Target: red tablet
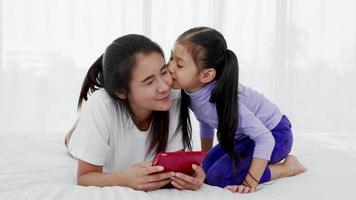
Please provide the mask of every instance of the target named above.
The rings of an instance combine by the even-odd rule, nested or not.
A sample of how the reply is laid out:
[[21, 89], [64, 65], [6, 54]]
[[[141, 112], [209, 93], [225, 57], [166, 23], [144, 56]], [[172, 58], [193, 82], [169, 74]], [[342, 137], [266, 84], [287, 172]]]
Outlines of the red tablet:
[[177, 172], [181, 172], [191, 176], [196, 172], [192, 169], [192, 164], [201, 165], [201, 163], [207, 154], [207, 152], [199, 151], [191, 151], [187, 152], [179, 151], [177, 152], [169, 152], [161, 153], [157, 154], [153, 162], [154, 167], [155, 166], [159, 165], [164, 167], [164, 172], [172, 171]]

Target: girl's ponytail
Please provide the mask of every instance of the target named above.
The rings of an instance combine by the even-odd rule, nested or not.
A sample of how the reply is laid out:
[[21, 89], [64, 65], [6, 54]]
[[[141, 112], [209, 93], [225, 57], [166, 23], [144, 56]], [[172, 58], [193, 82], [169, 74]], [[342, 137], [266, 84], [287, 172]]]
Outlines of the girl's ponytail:
[[234, 138], [238, 123], [238, 81], [239, 74], [238, 61], [236, 55], [232, 51], [227, 49], [224, 54], [224, 65], [222, 69], [221, 73], [217, 81], [216, 86], [212, 92], [211, 96], [210, 101], [216, 104], [216, 109], [217, 109], [219, 124], [218, 122], [217, 136], [220, 143], [224, 150], [230, 154], [230, 155], [234, 155]]
[[84, 100], [86, 101], [88, 98], [88, 94], [91, 93], [100, 88], [103, 87], [103, 67], [102, 63], [103, 59], [103, 53], [92, 65], [89, 69], [86, 75], [82, 84], [81, 90], [78, 102], [78, 106], [77, 108], [79, 111]]

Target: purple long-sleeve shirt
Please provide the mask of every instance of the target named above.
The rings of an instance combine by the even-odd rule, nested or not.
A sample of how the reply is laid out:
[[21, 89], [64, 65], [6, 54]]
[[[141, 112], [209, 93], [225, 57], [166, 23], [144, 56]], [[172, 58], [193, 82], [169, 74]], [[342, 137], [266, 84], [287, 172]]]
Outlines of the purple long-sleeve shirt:
[[[270, 130], [277, 126], [282, 117], [282, 114], [277, 106], [260, 93], [240, 84], [239, 85], [238, 89], [239, 91], [239, 118], [238, 127], [235, 134], [235, 139], [239, 139], [249, 136], [255, 143], [254, 156], [252, 157], [270, 160], [271, 154], [273, 150], [275, 142]], [[211, 91], [215, 88], [216, 83], [215, 81], [210, 83], [197, 92], [191, 93], [185, 91], [190, 98], [190, 107], [194, 113], [200, 124], [200, 132], [201, 138], [214, 138], [214, 129], [217, 129], [218, 125], [218, 118], [215, 104], [210, 102]]]

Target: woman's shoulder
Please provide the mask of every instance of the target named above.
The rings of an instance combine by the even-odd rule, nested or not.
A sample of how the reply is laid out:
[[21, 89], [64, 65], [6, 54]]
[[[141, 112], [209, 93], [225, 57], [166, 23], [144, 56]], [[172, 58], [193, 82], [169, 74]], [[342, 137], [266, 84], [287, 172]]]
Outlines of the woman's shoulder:
[[92, 93], [88, 99], [94, 99], [102, 101], [106, 101], [111, 100], [111, 98], [107, 91], [103, 88], [101, 88], [97, 90]]
[[99, 89], [95, 91], [89, 96], [87, 101], [86, 104], [99, 103], [103, 104], [107, 106], [114, 105], [115, 103], [114, 99], [110, 96], [106, 90], [102, 88]]
[[111, 97], [105, 89], [101, 88], [92, 93], [89, 97], [88, 95], [88, 99], [84, 104], [83, 109], [86, 110], [90, 110], [102, 113], [113, 114], [119, 109], [119, 106], [118, 106], [116, 101]]

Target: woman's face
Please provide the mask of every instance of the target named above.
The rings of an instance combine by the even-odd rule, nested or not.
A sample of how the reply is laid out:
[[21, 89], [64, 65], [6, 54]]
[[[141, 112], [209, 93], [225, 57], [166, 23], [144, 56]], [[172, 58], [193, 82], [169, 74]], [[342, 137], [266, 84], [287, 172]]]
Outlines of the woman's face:
[[200, 81], [199, 77], [199, 73], [198, 66], [195, 64], [193, 59], [191, 55], [187, 50], [182, 44], [177, 43], [172, 50], [170, 60], [168, 64], [168, 68], [172, 76], [173, 80], [173, 86], [171, 86], [175, 89], [184, 89], [190, 92], [193, 92], [199, 90], [203, 85]]
[[136, 115], [140, 115], [140, 113], [149, 113], [154, 110], [157, 111], [166, 111], [170, 109], [172, 103], [171, 94], [172, 79], [171, 75], [168, 71], [164, 58], [157, 52], [153, 52], [148, 54], [138, 54], [136, 57], [136, 64], [133, 70], [130, 85], [130, 91], [127, 96], [130, 107]]

